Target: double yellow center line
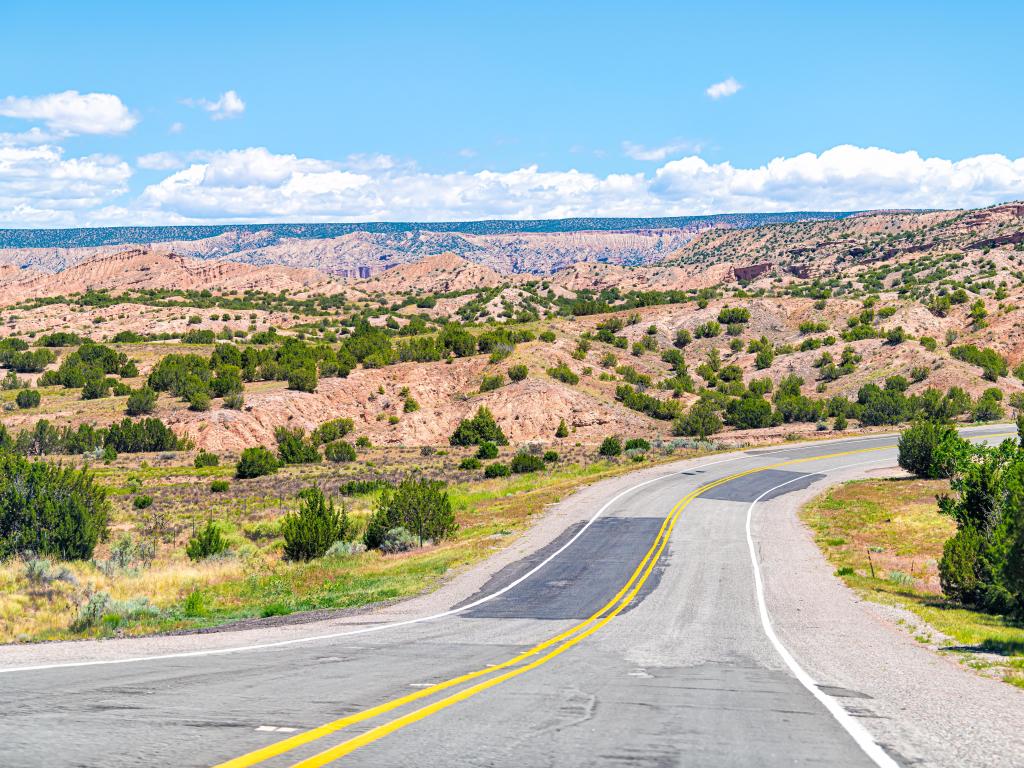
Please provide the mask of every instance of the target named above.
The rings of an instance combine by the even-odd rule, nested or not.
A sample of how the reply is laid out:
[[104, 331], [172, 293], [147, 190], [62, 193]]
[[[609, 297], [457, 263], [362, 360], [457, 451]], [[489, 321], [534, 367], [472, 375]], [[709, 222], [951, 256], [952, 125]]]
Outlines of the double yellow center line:
[[652, 572], [666, 546], [673, 529], [682, 512], [693, 499], [713, 488], [742, 477], [775, 468], [808, 462], [889, 449], [894, 446], [886, 445], [789, 460], [732, 474], [699, 487], [680, 499], [665, 518], [651, 546], [624, 586], [602, 608], [582, 622], [499, 664], [464, 674], [328, 723], [219, 764], [214, 768], [248, 768], [322, 738], [345, 728], [379, 716], [462, 684], [490, 675], [495, 675], [380, 725], [295, 764], [293, 768], [312, 768], [325, 765], [400, 729], [540, 666], [555, 658], [605, 626], [632, 602]]

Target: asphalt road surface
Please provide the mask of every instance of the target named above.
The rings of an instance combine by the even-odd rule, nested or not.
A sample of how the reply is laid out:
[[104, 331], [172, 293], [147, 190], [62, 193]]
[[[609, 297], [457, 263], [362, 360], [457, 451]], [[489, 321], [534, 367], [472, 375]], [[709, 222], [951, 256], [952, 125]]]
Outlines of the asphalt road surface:
[[[871, 719], [860, 717], [845, 692], [817, 686], [775, 635], [759, 588], [763, 577], [749, 521], [761, 505], [858, 466], [895, 464], [895, 436], [883, 436], [710, 456], [606, 500], [600, 516], [572, 522], [549, 544], [493, 573], [475, 596], [464, 596], [445, 616], [366, 631], [363, 623], [327, 639], [233, 652], [74, 666], [64, 663], [13, 670], [0, 652], [0, 760], [1, 766], [320, 766], [669, 766], [894, 765], [900, 756], [873, 735]], [[974, 431], [973, 435], [1007, 433], [1004, 426]]]

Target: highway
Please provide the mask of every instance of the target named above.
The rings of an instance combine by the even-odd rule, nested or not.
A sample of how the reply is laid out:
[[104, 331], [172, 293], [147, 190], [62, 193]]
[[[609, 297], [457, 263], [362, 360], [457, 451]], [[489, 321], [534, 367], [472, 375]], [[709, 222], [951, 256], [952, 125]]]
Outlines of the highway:
[[[824, 669], [844, 648], [815, 650], [814, 629], [788, 617], [779, 631], [775, 610], [791, 615], [783, 567], [763, 562], [761, 546], [786, 544], [775, 536], [800, 499], [840, 479], [895, 464], [895, 435], [744, 451], [665, 465], [593, 490], [581, 515], [555, 519], [551, 537], [479, 580], [472, 593], [442, 592], [421, 615], [380, 611], [331, 623], [294, 628], [285, 640], [270, 645], [257, 629], [235, 635], [73, 644], [67, 648], [0, 649], [0, 763], [4, 766], [546, 766], [805, 765], [860, 766], [909, 764], [908, 751], [930, 749], [920, 718], [880, 715], [887, 702], [838, 686], [817, 683], [814, 668]], [[1008, 435], [1007, 425], [971, 430], [973, 437]], [[863, 668], [867, 677], [874, 659], [861, 657], [850, 666]], [[951, 675], [972, 675], [949, 664]], [[799, 651], [786, 638], [802, 638]]]

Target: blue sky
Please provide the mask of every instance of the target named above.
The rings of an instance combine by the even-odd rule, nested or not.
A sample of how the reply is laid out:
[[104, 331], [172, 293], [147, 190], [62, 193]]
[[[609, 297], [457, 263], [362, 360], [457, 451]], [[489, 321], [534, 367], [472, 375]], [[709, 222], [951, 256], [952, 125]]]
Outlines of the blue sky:
[[0, 227], [284, 220], [447, 219], [573, 215], [655, 215], [751, 210], [979, 205], [1024, 196], [1024, 101], [1020, 81], [1019, 30], [1024, 27], [1024, 5], [1007, 3], [778, 3], [450, 3], [48, 3], [7, 0], [0, 40]]

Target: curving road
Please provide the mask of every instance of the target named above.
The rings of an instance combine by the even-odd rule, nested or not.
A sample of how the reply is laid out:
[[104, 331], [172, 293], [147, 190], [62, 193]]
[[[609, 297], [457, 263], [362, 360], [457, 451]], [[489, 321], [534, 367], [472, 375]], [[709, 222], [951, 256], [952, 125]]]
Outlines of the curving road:
[[[735, 453], [663, 466], [595, 486], [562, 504], [516, 546], [434, 595], [374, 613], [285, 629], [0, 649], [0, 763], [4, 766], [321, 766], [545, 766], [804, 765], [859, 766], [907, 764], [1013, 764], [1016, 735], [1004, 744], [973, 722], [951, 737], [949, 707], [929, 715], [914, 697], [932, 678], [940, 689], [963, 685], [962, 701], [1024, 708], [1024, 696], [1002, 684], [992, 684], [918, 649], [811, 562], [791, 515], [797, 502], [824, 484], [895, 463], [895, 436], [879, 436]], [[970, 430], [973, 437], [1006, 435], [1007, 426]], [[899, 687], [901, 671], [919, 678]], [[988, 754], [971, 745], [988, 739]], [[856, 650], [875, 641], [881, 651]]]

